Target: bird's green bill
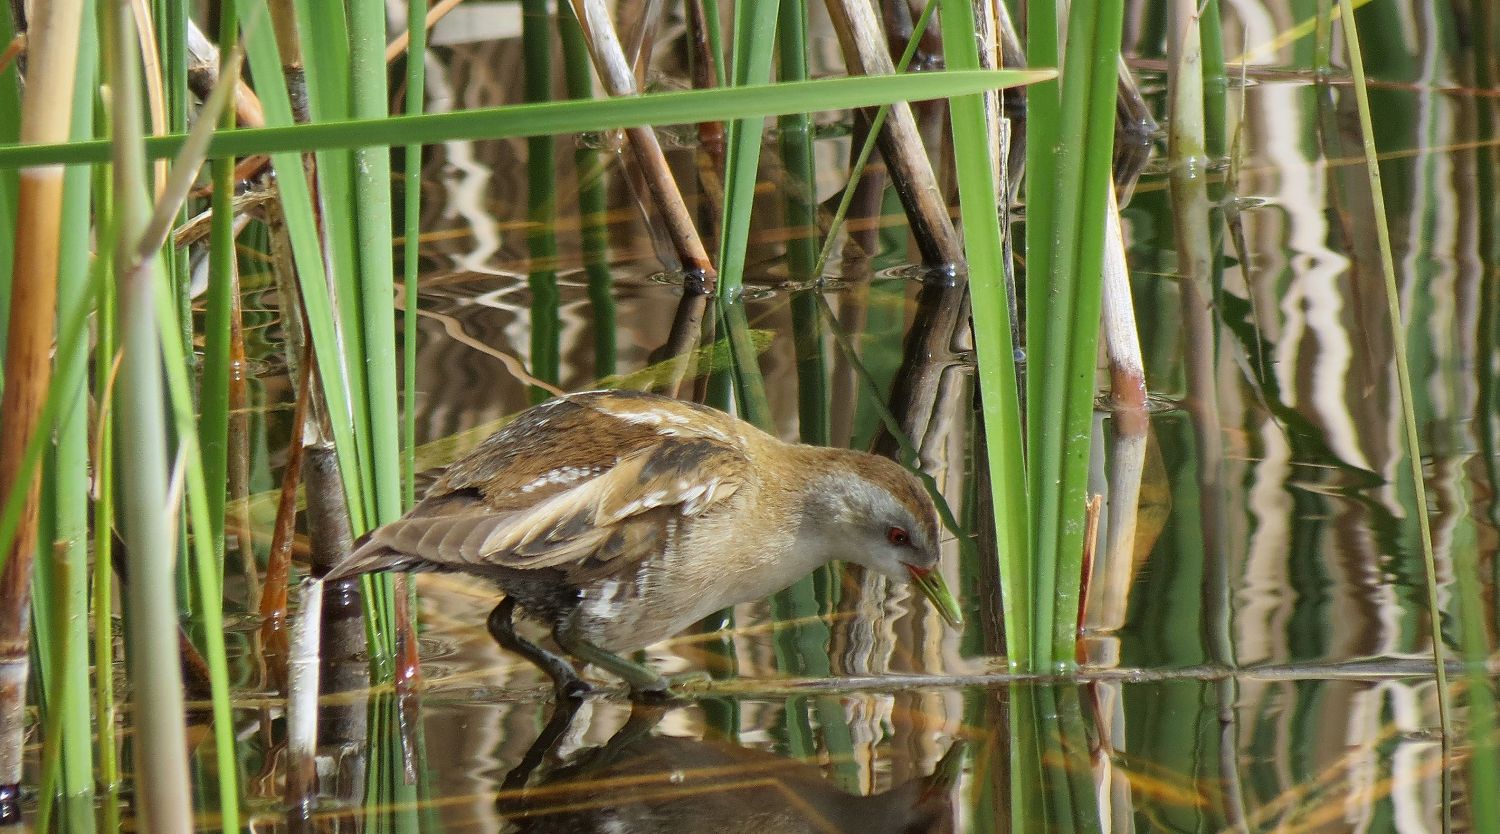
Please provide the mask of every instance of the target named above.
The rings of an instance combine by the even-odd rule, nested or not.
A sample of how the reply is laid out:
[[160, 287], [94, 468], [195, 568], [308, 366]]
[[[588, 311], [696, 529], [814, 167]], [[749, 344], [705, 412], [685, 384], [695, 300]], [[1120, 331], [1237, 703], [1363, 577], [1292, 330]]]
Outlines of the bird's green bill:
[[913, 582], [937, 610], [947, 624], [954, 628], [962, 627], [963, 619], [959, 606], [946, 584], [940, 572], [934, 569], [924, 570], [911, 566], [907, 566]]

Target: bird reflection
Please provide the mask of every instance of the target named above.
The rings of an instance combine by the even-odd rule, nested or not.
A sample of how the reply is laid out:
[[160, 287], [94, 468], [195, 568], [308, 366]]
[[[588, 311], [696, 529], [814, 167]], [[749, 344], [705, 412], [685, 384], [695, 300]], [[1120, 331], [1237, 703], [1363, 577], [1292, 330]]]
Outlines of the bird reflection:
[[507, 778], [496, 808], [514, 824], [517, 832], [611, 832], [617, 834], [640, 832], [755, 832], [759, 834], [802, 832], [858, 832], [866, 834], [954, 831], [951, 797], [962, 759], [961, 744], [954, 743], [931, 775], [871, 796], [850, 795], [829, 782], [819, 767], [723, 741], [656, 735], [651, 731], [670, 708], [637, 704], [626, 724], [603, 746], [583, 750], [565, 762], [537, 773], [552, 747], [568, 730], [578, 704], [562, 702], [532, 748]]

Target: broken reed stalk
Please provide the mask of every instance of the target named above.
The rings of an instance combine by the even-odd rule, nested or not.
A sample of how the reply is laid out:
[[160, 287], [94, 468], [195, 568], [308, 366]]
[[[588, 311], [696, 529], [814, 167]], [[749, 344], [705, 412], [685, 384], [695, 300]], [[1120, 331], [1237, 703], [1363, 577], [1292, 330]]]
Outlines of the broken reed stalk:
[[287, 708], [287, 766], [285, 798], [293, 817], [305, 817], [310, 811], [317, 787], [315, 760], [317, 742], [319, 677], [322, 607], [324, 583], [320, 580], [305, 579], [300, 587], [301, 604], [299, 616], [294, 624], [288, 661]]
[[1118, 641], [1108, 635], [1124, 625], [1132, 575], [1140, 496], [1148, 438], [1149, 421], [1143, 363], [1129, 283], [1123, 238], [1114, 188], [1110, 187], [1103, 271], [1102, 300], [1102, 336], [1111, 378], [1111, 424], [1114, 440], [1109, 465], [1107, 505], [1103, 518], [1104, 540], [1101, 556], [1087, 567], [1088, 596], [1083, 602], [1081, 622], [1088, 639], [1082, 646], [1092, 664], [1113, 665], [1118, 662]]
[[[289, 445], [270, 543], [258, 612], [262, 619], [260, 634], [266, 659], [284, 657], [285, 635], [297, 506], [297, 488], [301, 481], [304, 444], [295, 442]], [[310, 374], [314, 359], [305, 353], [297, 372], [296, 397], [292, 426], [300, 430], [306, 423], [311, 395]], [[286, 668], [268, 665], [269, 681], [283, 691], [286, 683]], [[304, 332], [303, 344], [310, 341]]]
[[[673, 245], [692, 284], [710, 288], [717, 281], [717, 273], [704, 246], [682, 194], [672, 174], [653, 127], [634, 127], [625, 129], [627, 139], [645, 180], [648, 193], [659, 211]], [[607, 93], [613, 97], [635, 96], [639, 93], [634, 74], [613, 26], [604, 0], [569, 0], [580, 24], [596, 70]]]
[[[5, 384], [0, 412], [0, 504], [16, 489], [25, 491], [25, 504], [15, 538], [0, 556], [5, 561], [0, 576], [0, 821], [19, 820], [18, 787], [20, 781], [26, 683], [29, 671], [30, 588], [33, 560], [37, 548], [39, 472], [23, 472], [25, 449], [38, 424], [52, 375], [51, 351], [56, 317], [56, 288], [64, 177], [64, 166], [43, 166], [20, 169], [15, 216], [25, 218], [25, 233], [16, 236], [13, 258], [10, 324], [5, 359]], [[59, 143], [68, 139], [83, 0], [40, 0], [32, 5], [27, 78], [22, 104], [19, 140], [23, 143]]]
[[[889, 173], [906, 210], [910, 224], [925, 263], [933, 268], [959, 268], [965, 263], [962, 242], [954, 228], [908, 102], [893, 103], [877, 140]], [[827, 7], [840, 41], [849, 73], [867, 75], [894, 75], [895, 69], [879, 21], [868, 0], [828, 0]]]
[[1144, 416], [1147, 397], [1143, 359], [1135, 316], [1115, 188], [1111, 185], [1109, 189], [1106, 234], [1106, 245], [1103, 264], [1102, 323], [1105, 351], [1109, 366], [1111, 383], [1111, 404], [1119, 411], [1129, 411]]

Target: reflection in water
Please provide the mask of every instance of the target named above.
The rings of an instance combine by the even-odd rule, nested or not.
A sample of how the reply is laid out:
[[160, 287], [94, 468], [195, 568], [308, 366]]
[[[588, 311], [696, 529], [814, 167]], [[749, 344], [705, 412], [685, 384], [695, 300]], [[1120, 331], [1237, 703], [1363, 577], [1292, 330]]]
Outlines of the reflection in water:
[[576, 720], [579, 701], [560, 704], [532, 748], [509, 775], [496, 803], [497, 810], [524, 832], [609, 832], [616, 834], [643, 832], [855, 832], [945, 832], [955, 830], [950, 796], [962, 756], [962, 744], [955, 741], [930, 777], [910, 780], [881, 793], [865, 796], [850, 794], [831, 784], [820, 767], [725, 741], [670, 736], [652, 732], [671, 709], [636, 705], [626, 723], [602, 746], [586, 748], [545, 769], [537, 767]]

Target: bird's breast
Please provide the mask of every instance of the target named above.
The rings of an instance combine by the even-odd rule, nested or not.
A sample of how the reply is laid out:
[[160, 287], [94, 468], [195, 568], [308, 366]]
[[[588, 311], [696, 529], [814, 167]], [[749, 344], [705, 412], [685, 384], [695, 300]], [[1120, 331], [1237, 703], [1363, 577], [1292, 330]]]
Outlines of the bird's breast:
[[580, 589], [579, 624], [592, 643], [613, 651], [635, 650], [669, 638], [712, 613], [735, 604], [762, 599], [802, 578], [818, 565], [803, 565], [792, 547], [794, 537], [788, 532], [769, 530], [752, 539], [733, 524], [716, 524], [713, 518], [704, 518], [673, 538], [658, 556], [642, 561], [632, 575], [599, 579]]

